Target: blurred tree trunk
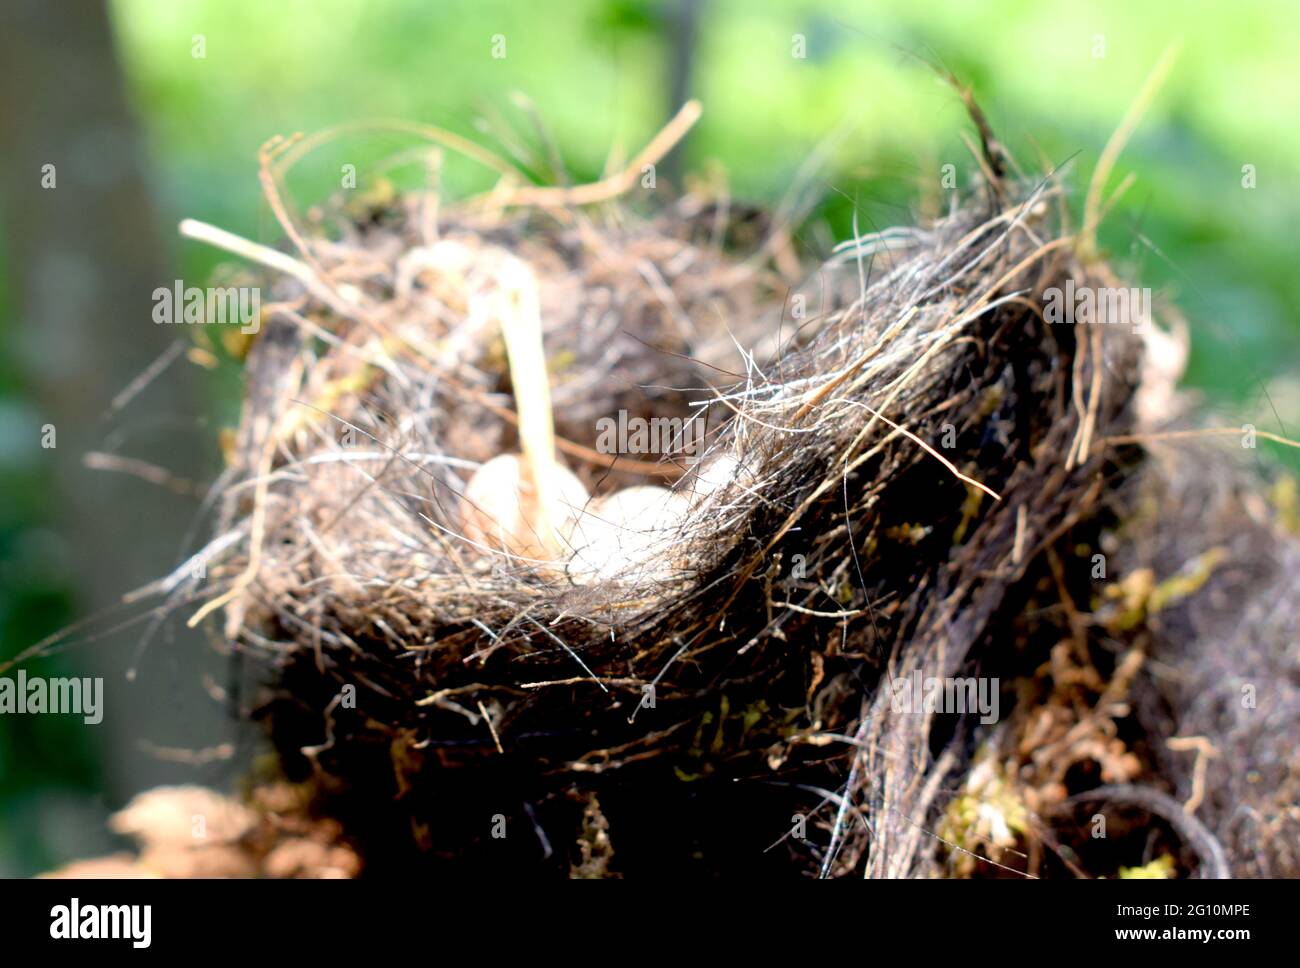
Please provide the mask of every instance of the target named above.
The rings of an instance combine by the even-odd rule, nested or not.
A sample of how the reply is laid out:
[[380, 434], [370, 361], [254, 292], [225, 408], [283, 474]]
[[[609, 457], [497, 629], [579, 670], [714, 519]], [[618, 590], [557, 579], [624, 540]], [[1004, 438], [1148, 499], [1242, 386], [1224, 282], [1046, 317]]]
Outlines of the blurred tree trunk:
[[[107, 11], [101, 3], [6, 0], [0, 10], [0, 134], [3, 145], [4, 254], [10, 275], [12, 357], [25, 376], [39, 423], [30, 428], [31, 444], [45, 462], [60, 517], [50, 524], [66, 544], [69, 582], [81, 616], [117, 603], [124, 593], [172, 569], [197, 503], [133, 477], [86, 469], [82, 459], [90, 450], [110, 450], [159, 464], [184, 477], [202, 478], [203, 457], [192, 368], [182, 361], [149, 386], [121, 416], [106, 418], [111, 401], [179, 336], [174, 329], [152, 323], [152, 291], [177, 277], [159, 232], [138, 132], [128, 109]], [[106, 793], [114, 802], [153, 784], [202, 778], [196, 770], [152, 755], [145, 746], [205, 746], [231, 733], [219, 707], [202, 690], [200, 664], [213, 665], [213, 655], [195, 633], [161, 634], [146, 654], [134, 683], [125, 678], [144, 632], [144, 624], [71, 652], [68, 661], [78, 675], [104, 676], [104, 717], [92, 736], [105, 760]], [[57, 427], [57, 449], [39, 451], [42, 423]], [[45, 165], [54, 165], [55, 188], [41, 186]], [[4, 643], [6, 658], [30, 643]]]
[[[670, 119], [693, 94], [693, 81], [700, 15], [703, 0], [674, 0], [671, 6], [667, 27], [667, 39], [669, 47], [669, 102], [666, 114]], [[683, 142], [670, 152], [662, 164], [665, 177], [680, 189], [685, 151]]]

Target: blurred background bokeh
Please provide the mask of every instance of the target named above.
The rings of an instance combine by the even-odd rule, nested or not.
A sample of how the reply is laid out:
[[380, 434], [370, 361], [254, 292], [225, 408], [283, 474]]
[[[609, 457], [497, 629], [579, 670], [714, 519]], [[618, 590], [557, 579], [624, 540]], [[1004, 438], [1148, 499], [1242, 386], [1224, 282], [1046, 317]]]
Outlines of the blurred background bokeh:
[[[210, 481], [221, 462], [216, 435], [236, 417], [239, 364], [224, 353], [184, 355], [195, 335], [151, 322], [151, 292], [178, 279], [200, 286], [223, 257], [175, 235], [178, 219], [191, 216], [274, 245], [280, 233], [258, 186], [256, 151], [270, 137], [376, 117], [418, 120], [516, 150], [540, 176], [558, 176], [532, 117], [540, 118], [571, 180], [598, 178], [609, 160], [634, 154], [688, 95], [702, 99], [705, 116], [662, 177], [770, 207], [787, 202], [792, 184], [808, 204], [798, 240], [815, 254], [851, 230], [903, 222], [942, 202], [941, 168], [954, 164], [959, 187], [970, 184], [975, 166], [960, 137], [971, 128], [959, 100], [924, 63], [940, 64], [973, 87], [993, 127], [1028, 172], [1069, 163], [1077, 210], [1096, 158], [1162, 52], [1181, 40], [1176, 66], [1121, 160], [1112, 183], [1136, 175], [1100, 235], [1133, 281], [1180, 305], [1194, 338], [1188, 380], [1230, 424], [1247, 422], [1293, 438], [1300, 423], [1300, 286], [1294, 235], [1300, 223], [1300, 6], [1288, 0], [1226, 4], [981, 0], [919, 4], [913, 0], [574, 0], [561, 4], [475, 0], [121, 0], [111, 3], [8, 0], [0, 8], [0, 663], [74, 623], [70, 636], [23, 666], [33, 675], [104, 676], [106, 712], [98, 727], [69, 716], [0, 716], [0, 875], [25, 875], [112, 848], [103, 820], [136, 791], [163, 781], [234, 785], [257, 746], [221, 701], [227, 661], [179, 619], [160, 624], [117, 605], [122, 595], [184, 562], [204, 528], [193, 482]], [[341, 142], [314, 182], [309, 166], [291, 188], [304, 206], [338, 188], [337, 157], [357, 166], [360, 192], [374, 187], [366, 172], [412, 139], [372, 130]], [[87, 453], [127, 458], [155, 479], [87, 467]], [[41, 446], [50, 425], [58, 445]]]

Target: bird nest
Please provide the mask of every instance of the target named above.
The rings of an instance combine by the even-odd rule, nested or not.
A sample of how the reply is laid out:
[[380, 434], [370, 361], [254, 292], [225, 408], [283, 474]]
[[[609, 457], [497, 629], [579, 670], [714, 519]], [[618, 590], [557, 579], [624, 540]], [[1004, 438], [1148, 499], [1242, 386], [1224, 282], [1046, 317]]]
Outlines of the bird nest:
[[[775, 222], [749, 247], [737, 247], [725, 203], [692, 195], [645, 210], [628, 193], [691, 121], [689, 110], [623, 172], [592, 186], [538, 188], [506, 174], [493, 192], [456, 201], [415, 190], [363, 211], [343, 201], [292, 219], [278, 191], [302, 144], [272, 145], [263, 160], [264, 184], [299, 253], [288, 257], [192, 222], [184, 230], [282, 272], [247, 360], [244, 410], [220, 487], [221, 526], [174, 596], [204, 602], [192, 621], [223, 611], [222, 641], [244, 658], [265, 690], [258, 706], [288, 778], [308, 785], [317, 810], [337, 819], [371, 872], [433, 866], [592, 876], [762, 872], [886, 876], [1079, 870], [1071, 797], [1105, 781], [1113, 791], [1153, 776], [1154, 756], [1118, 729], [1141, 661], [1109, 647], [1140, 628], [1077, 622], [1095, 592], [1095, 560], [1126, 515], [1144, 454], [1137, 442], [1147, 316], [1112, 325], [1053, 323], [1044, 309], [1053, 292], [1120, 286], [1090, 243], [1094, 224], [1072, 232], [1061, 180], [1019, 178], [983, 126], [982, 184], [936, 221], [848, 238], [828, 260], [810, 263]], [[1207, 863], [1202, 835], [1155, 804], [1113, 794], [1157, 826], [1181, 870]], [[980, 709], [908, 702], [913, 683], [979, 683]], [[1092, 873], [1141, 860], [1118, 835]], [[1050, 764], [1033, 759], [1034, 738], [1058, 751]]]

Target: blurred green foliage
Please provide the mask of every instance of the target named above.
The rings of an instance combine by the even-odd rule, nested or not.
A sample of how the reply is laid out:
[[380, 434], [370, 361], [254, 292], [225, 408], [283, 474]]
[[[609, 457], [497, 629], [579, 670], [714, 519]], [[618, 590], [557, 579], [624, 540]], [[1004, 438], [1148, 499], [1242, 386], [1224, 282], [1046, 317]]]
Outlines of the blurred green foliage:
[[[1102, 230], [1103, 239], [1120, 257], [1131, 258], [1142, 280], [1178, 301], [1197, 326], [1190, 382], [1247, 401], [1298, 356], [1295, 324], [1300, 293], [1289, 229], [1299, 215], [1300, 83], [1293, 61], [1300, 34], [1300, 7], [1286, 0], [1232, 4], [1020, 2], [764, 2], [703, 0], [694, 88], [707, 110], [688, 147], [688, 169], [718, 163], [738, 196], [772, 204], [780, 199], [807, 158], [831, 133], [843, 133], [821, 172], [824, 213], [839, 237], [848, 232], [855, 203], [861, 227], [906, 219], [917, 196], [936, 183], [941, 165], [952, 162], [968, 182], [974, 166], [958, 135], [969, 127], [958, 99], [921, 62], [941, 63], [973, 86], [996, 131], [1030, 173], [1069, 161], [1080, 198], [1099, 152], [1165, 47], [1182, 42], [1176, 69], [1122, 158], [1111, 187], [1130, 171], [1138, 177]], [[114, 7], [134, 99], [147, 130], [165, 208], [270, 239], [278, 232], [261, 198], [254, 170], [257, 147], [272, 135], [313, 131], [353, 119], [417, 119], [493, 142], [504, 117], [523, 122], [510, 94], [520, 91], [535, 105], [575, 179], [597, 176], [614, 145], [633, 153], [666, 118], [672, 4], [633, 0], [586, 0], [546, 6], [485, 0], [382, 0], [302, 0], [273, 4], [203, 0], [163, 5], [144, 0], [119, 0]], [[373, 133], [349, 138], [343, 150], [359, 171], [411, 143], [408, 138]], [[213, 255], [186, 248], [187, 268], [200, 273]], [[1255, 165], [1258, 188], [1242, 188], [1242, 167]], [[494, 36], [504, 36], [506, 57], [491, 56]], [[193, 57], [194, 35], [204, 37], [205, 58]], [[806, 57], [794, 57], [795, 34], [803, 36]]]
[[[936, 197], [940, 168], [951, 162], [967, 186], [976, 168], [959, 135], [971, 128], [959, 100], [922, 61], [938, 62], [972, 85], [995, 130], [1029, 173], [1068, 162], [1076, 212], [1099, 153], [1163, 50], [1181, 37], [1179, 61], [1111, 178], [1138, 176], [1102, 229], [1102, 244], [1130, 266], [1135, 283], [1154, 287], [1183, 308], [1193, 328], [1190, 382], [1209, 391], [1229, 421], [1249, 419], [1292, 437], [1300, 427], [1300, 394], [1280, 401], [1276, 417], [1262, 418], [1265, 383], [1294, 370], [1300, 355], [1300, 278], [1291, 231], [1300, 223], [1300, 79], [1294, 62], [1300, 45], [1300, 5], [1288, 0], [1206, 3], [1044, 0], [812, 1], [703, 0], [693, 84], [706, 110], [686, 149], [687, 171], [723, 170], [735, 197], [777, 205], [813, 152], [839, 133], [810, 187], [820, 199], [802, 239], [814, 249], [848, 233], [855, 217], [863, 229], [909, 220], [919, 197]], [[271, 243], [281, 234], [257, 184], [256, 151], [266, 139], [361, 119], [394, 118], [423, 121], [497, 145], [505, 129], [529, 131], [529, 120], [511, 94], [521, 92], [535, 107], [574, 180], [598, 177], [614, 150], [634, 154], [667, 118], [673, 5], [639, 0], [574, 0], [560, 4], [471, 0], [176, 0], [115, 0], [111, 6], [128, 87], [154, 167], [157, 204], [168, 223], [192, 216]], [[0, 863], [30, 870], [35, 853], [20, 845], [33, 796], [66, 783], [94, 790], [94, 771], [68, 738], [69, 755], [48, 757], [44, 776], [9, 775], [0, 756]], [[38, 470], [6, 447], [0, 474], [0, 563], [38, 561], [39, 525], [57, 512], [43, 502]], [[7, 567], [0, 585], [0, 631], [9, 651], [69, 619], [67, 590], [44, 585], [38, 569]], [[349, 136], [300, 170], [291, 187], [303, 207], [338, 188], [338, 162], [355, 164], [364, 187], [368, 169], [412, 142], [386, 131]], [[0, 432], [23, 412], [21, 377], [0, 354]], [[196, 244], [175, 242], [183, 277], [202, 280], [222, 257]], [[231, 417], [237, 369], [227, 364], [213, 380], [212, 407], [224, 421]], [[1254, 165], [1259, 187], [1242, 188], [1244, 165]], [[0, 750], [18, 741], [0, 720]], [[492, 57], [494, 35], [504, 36], [506, 57]], [[797, 34], [804, 38], [806, 57], [794, 57]]]

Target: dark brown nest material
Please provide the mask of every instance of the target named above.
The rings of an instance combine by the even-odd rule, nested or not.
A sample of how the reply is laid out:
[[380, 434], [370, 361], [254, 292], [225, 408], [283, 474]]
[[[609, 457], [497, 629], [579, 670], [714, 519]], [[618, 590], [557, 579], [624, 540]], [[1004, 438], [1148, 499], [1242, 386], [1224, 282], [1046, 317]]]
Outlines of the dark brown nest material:
[[[643, 217], [601, 192], [517, 187], [456, 206], [415, 193], [376, 214], [293, 231], [303, 261], [280, 257], [289, 276], [248, 359], [246, 406], [222, 490], [222, 525], [203, 555], [208, 574], [188, 589], [225, 611], [225, 637], [267, 689], [259, 707], [288, 778], [305, 783], [373, 873], [418, 868], [591, 876], [750, 873], [890, 876], [1114, 873], [1166, 853], [1179, 871], [1216, 872], [1223, 830], [1276, 829], [1285, 808], [1236, 816], [1216, 801], [1211, 825], [1170, 814], [1164, 794], [1193, 795], [1163, 738], [1223, 727], [1218, 674], [1199, 668], [1201, 632], [1155, 628], [1149, 600], [1122, 581], [1153, 568], [1153, 587], [1202, 553], [1189, 533], [1119, 539], [1144, 486], [1141, 407], [1165, 407], [1142, 336], [1159, 337], [1157, 325], [1052, 325], [1042, 314], [1046, 289], [1121, 285], [1068, 227], [1060, 182], [1012, 180], [991, 144], [983, 188], [936, 222], [851, 239], [793, 291], [781, 279], [793, 256], [771, 243], [737, 254], [692, 198]], [[524, 547], [482, 527], [465, 495], [481, 464], [524, 447], [503, 318], [532, 292], [540, 308], [560, 459], [596, 500], [637, 483], [671, 487], [672, 515], [652, 501], [618, 522], [596, 555], [569, 518], [556, 544]], [[917, 676], [995, 678], [1004, 715], [996, 726], [974, 715], [898, 710], [892, 683]], [[599, 421], [633, 416], [698, 421], [700, 450], [666, 457], [607, 453]], [[1287, 766], [1249, 751], [1273, 720], [1233, 723], [1209, 769], [1241, 776], [1236, 755], [1255, 755], [1264, 785], [1281, 784]], [[1079, 797], [1104, 784], [1117, 816], [1105, 853], [1089, 845]], [[1259, 657], [1258, 673], [1295, 683], [1295, 608], [1288, 609], [1290, 653]], [[1162, 692], [1144, 663], [1159, 648], [1191, 672]], [[1241, 797], [1233, 782], [1201, 779], [1202, 798]], [[1230, 863], [1270, 870], [1244, 854], [1273, 853], [1248, 837]], [[1294, 694], [1281, 700], [1276, 725], [1296, 734]], [[1107, 580], [1094, 577], [1096, 555], [1109, 556]], [[1276, 561], [1296, 574], [1294, 546]]]

